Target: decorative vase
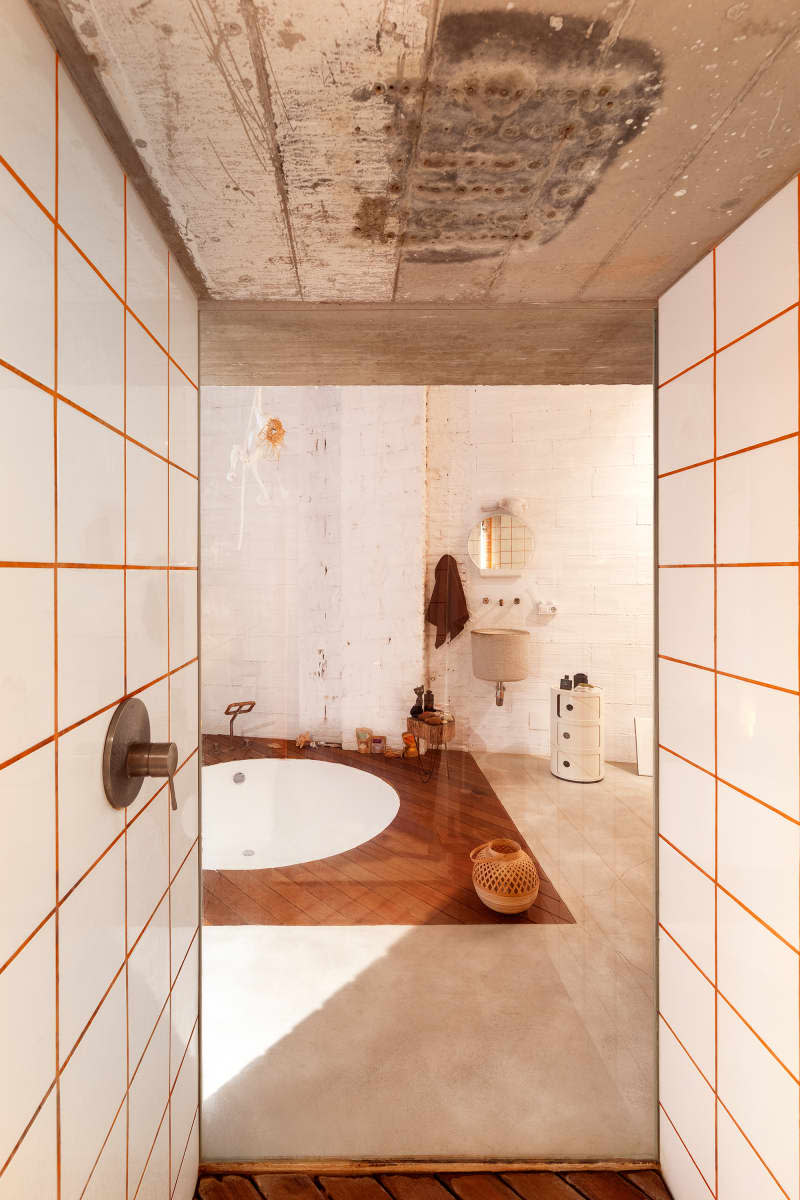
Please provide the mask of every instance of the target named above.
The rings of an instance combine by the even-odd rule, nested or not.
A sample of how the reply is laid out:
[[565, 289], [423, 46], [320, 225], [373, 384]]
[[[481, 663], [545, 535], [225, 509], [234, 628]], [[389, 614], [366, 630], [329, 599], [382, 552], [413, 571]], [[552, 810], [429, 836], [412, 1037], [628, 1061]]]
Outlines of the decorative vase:
[[488, 908], [500, 913], [519, 913], [528, 909], [538, 896], [540, 882], [537, 868], [532, 858], [513, 839], [497, 838], [482, 844], [471, 851], [470, 858], [473, 864], [472, 878], [477, 895]]

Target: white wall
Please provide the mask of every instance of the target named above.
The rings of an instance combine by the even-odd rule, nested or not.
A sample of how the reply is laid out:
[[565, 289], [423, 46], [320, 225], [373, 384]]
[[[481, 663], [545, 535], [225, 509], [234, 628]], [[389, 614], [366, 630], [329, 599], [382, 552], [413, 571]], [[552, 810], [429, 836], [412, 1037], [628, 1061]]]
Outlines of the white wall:
[[[294, 737], [301, 731], [354, 746], [356, 725], [366, 724], [398, 746], [415, 685], [423, 679], [424, 390], [415, 388], [212, 388], [202, 388], [204, 639], [203, 729], [210, 732], [228, 731], [224, 709], [231, 700], [255, 698], [256, 710], [237, 721], [236, 731], [254, 736]], [[230, 469], [231, 448], [244, 443], [268, 417], [278, 416], [287, 430], [281, 454]], [[242, 505], [243, 473], [247, 484]]]
[[[428, 391], [428, 491], [427, 596], [432, 591], [434, 566], [442, 554], [451, 553], [458, 562], [472, 620], [456, 641], [434, 649], [435, 629], [426, 626], [427, 669], [437, 698], [452, 708], [460, 725], [459, 741], [473, 749], [540, 754], [549, 753], [549, 690], [565, 674], [581, 670], [606, 691], [606, 757], [617, 762], [635, 760], [633, 717], [652, 714], [653, 602], [652, 517], [652, 389], [646, 386], [574, 386], [566, 387], [435, 387]], [[466, 554], [468, 533], [481, 517], [481, 508], [509, 496], [527, 503], [526, 520], [534, 535], [534, 562], [519, 578], [483, 579]], [[531, 671], [527, 681], [508, 685], [503, 707], [495, 706], [494, 685], [472, 676], [469, 629], [484, 624], [520, 626], [531, 630]], [[552, 600], [558, 610], [556, 616], [537, 617], [536, 602]]]
[[[197, 1021], [198, 987], [196, 524], [197, 498], [197, 319], [195, 298], [24, 0], [5, 0], [0, 7], [0, 248], [0, 1062], [0, 1200], [47, 1197], [71, 1200], [142, 1196], [186, 1200], [194, 1195], [198, 1155]], [[120, 699], [136, 691], [149, 709], [153, 738], [179, 744], [178, 811], [171, 814], [166, 788], [148, 779], [132, 807], [114, 811], [103, 794], [101, 766], [105, 729]]]
[[659, 304], [659, 460], [660, 888], [660, 1072], [661, 1156], [666, 1179], [676, 1200], [712, 1196], [769, 1200], [798, 1196], [800, 1098], [798, 954], [800, 832], [798, 723], [798, 182], [795, 178], [667, 292]]
[[[547, 692], [563, 673], [583, 669], [607, 690], [608, 756], [620, 760], [634, 759], [633, 715], [652, 713], [652, 393], [650, 388], [214, 388], [203, 389], [204, 729], [226, 731], [225, 707], [232, 699], [257, 699], [255, 712], [236, 723], [241, 733], [292, 738], [302, 729], [352, 746], [355, 726], [366, 723], [398, 745], [416, 685], [428, 675], [438, 697], [456, 710], [462, 744], [497, 751], [548, 752]], [[452, 646], [433, 650], [434, 627], [423, 627], [423, 595], [430, 597], [435, 563], [442, 553], [453, 553], [459, 562], [474, 620], [522, 622], [532, 631], [532, 678], [508, 689], [504, 708], [495, 707], [493, 687], [472, 677], [468, 629]], [[536, 544], [534, 565], [521, 578], [486, 583], [468, 563], [465, 543], [482, 505], [509, 495], [525, 498]], [[254, 435], [268, 416], [279, 416], [287, 431], [280, 458], [262, 457], [254, 463], [264, 487], [249, 473], [241, 509], [242, 465], [230, 470], [231, 448]], [[537, 599], [553, 599], [560, 611], [551, 619], [535, 617]], [[505, 610], [493, 603], [502, 595], [509, 601]]]

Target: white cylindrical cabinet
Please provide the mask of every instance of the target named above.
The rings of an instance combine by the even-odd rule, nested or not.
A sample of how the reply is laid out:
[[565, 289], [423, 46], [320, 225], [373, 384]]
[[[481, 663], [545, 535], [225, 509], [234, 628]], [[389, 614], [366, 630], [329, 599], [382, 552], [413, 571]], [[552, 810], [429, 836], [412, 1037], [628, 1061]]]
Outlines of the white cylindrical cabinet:
[[604, 774], [604, 730], [602, 689], [594, 686], [580, 686], [573, 689], [551, 688], [551, 773], [562, 779], [586, 783], [600, 781]]

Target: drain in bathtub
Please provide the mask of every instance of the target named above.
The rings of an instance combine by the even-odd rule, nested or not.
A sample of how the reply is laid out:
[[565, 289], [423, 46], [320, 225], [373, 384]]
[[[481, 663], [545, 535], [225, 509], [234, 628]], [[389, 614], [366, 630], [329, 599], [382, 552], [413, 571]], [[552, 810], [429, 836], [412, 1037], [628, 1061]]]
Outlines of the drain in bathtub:
[[246, 849], [242, 851], [242, 855], [245, 856], [253, 856], [256, 852], [252, 849]]
[[245, 774], [242, 772], [236, 772], [233, 776], [233, 782], [237, 784], [243, 783], [245, 780]]

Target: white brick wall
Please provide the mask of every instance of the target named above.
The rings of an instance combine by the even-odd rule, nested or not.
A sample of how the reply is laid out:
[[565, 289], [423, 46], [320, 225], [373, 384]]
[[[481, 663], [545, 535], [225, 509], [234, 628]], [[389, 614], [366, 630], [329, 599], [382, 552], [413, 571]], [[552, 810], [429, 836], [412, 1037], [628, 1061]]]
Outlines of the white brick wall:
[[[426, 626], [426, 662], [436, 698], [456, 711], [461, 743], [479, 749], [540, 754], [549, 752], [548, 691], [563, 673], [583, 670], [606, 691], [606, 752], [611, 761], [635, 760], [633, 715], [652, 715], [653, 592], [652, 581], [652, 390], [647, 386], [571, 387], [441, 387], [428, 390], [428, 530], [426, 595], [430, 595], [435, 565], [442, 553], [451, 553], [458, 561], [472, 620], [455, 642], [435, 650], [433, 626]], [[465, 554], [467, 537], [483, 508], [506, 496], [524, 500], [535, 546], [533, 566], [519, 578], [482, 579]], [[480, 623], [518, 625], [531, 631], [531, 673], [527, 681], [508, 686], [503, 708], [495, 706], [493, 685], [472, 676], [469, 628]], [[554, 617], [537, 617], [535, 609], [539, 600], [552, 600], [559, 610]]]
[[[318, 737], [355, 745], [355, 725], [366, 724], [398, 746], [415, 685], [423, 678], [424, 486], [425, 452], [424, 393], [421, 388], [205, 388], [202, 392], [203, 432], [203, 727], [206, 732], [227, 731], [224, 709], [231, 700], [255, 698], [254, 713], [237, 720], [236, 731], [254, 736], [292, 737], [305, 728]], [[280, 459], [264, 458], [257, 465], [265, 493], [251, 475], [241, 504], [242, 466], [229, 478], [231, 448], [245, 440], [254, 402], [260, 399], [263, 415], [280, 417], [287, 431]], [[242, 512], [244, 532], [238, 547]]]
[[[224, 707], [233, 699], [256, 698], [255, 712], [236, 723], [240, 733], [293, 738], [302, 729], [352, 746], [356, 724], [366, 724], [398, 745], [415, 686], [427, 676], [438, 697], [456, 710], [463, 745], [542, 754], [548, 751], [547, 697], [562, 673], [583, 669], [607, 690], [607, 751], [610, 759], [634, 760], [633, 715], [652, 713], [652, 393], [648, 387], [486, 388], [203, 388], [203, 706], [205, 731], [225, 731]], [[442, 553], [452, 553], [459, 563], [473, 619], [525, 624], [532, 632], [532, 674], [525, 683], [508, 686], [504, 708], [495, 707], [492, 685], [472, 678], [468, 629], [451, 647], [433, 650], [433, 627], [423, 625], [424, 602], [431, 593], [434, 565]], [[524, 498], [535, 541], [534, 566], [517, 580], [482, 581], [466, 558], [466, 538], [482, 507], [506, 496]], [[231, 448], [245, 440], [254, 402], [260, 400], [264, 416], [279, 416], [288, 432], [279, 461], [265, 458], [257, 465], [264, 489], [249, 475], [241, 508], [241, 465], [229, 479]], [[536, 618], [535, 602], [551, 598], [560, 609], [554, 618]], [[245, 528], [238, 546], [241, 512]]]

